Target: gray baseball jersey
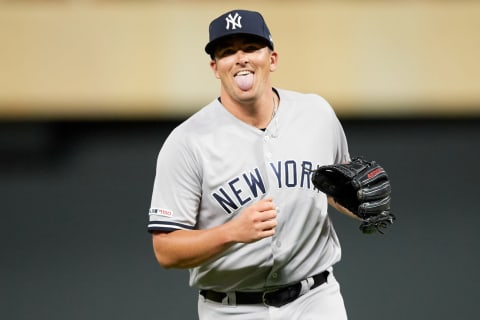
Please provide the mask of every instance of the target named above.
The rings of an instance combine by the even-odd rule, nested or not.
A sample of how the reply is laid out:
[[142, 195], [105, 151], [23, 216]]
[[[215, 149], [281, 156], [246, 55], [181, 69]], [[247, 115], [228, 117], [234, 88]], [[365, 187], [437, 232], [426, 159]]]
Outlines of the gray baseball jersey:
[[318, 95], [282, 90], [276, 90], [280, 97], [280, 106], [276, 115], [264, 131], [242, 122], [226, 110], [218, 100], [213, 101], [174, 129], [165, 142], [159, 154], [149, 217], [148, 230], [169, 232], [181, 229], [207, 229], [224, 223], [234, 218], [245, 207], [265, 197], [272, 197], [278, 211], [276, 232], [274, 236], [248, 244], [239, 243], [231, 247], [219, 257], [190, 270], [190, 285], [198, 288], [222, 291], [256, 291], [298, 281], [326, 270], [341, 259], [341, 250], [338, 239], [327, 213], [326, 195], [315, 190], [310, 179], [310, 170], [319, 166], [349, 160], [347, 143], [343, 129], [330, 105]]

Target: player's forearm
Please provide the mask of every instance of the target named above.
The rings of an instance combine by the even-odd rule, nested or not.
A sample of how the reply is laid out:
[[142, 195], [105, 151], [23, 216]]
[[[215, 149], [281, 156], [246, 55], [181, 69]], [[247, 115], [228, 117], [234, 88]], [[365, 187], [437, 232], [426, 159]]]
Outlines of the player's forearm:
[[153, 246], [156, 258], [160, 265], [166, 268], [193, 268], [211, 259], [225, 251], [234, 243], [227, 234], [221, 227], [207, 230], [180, 230], [169, 233], [158, 233], [153, 235]]
[[327, 197], [329, 205], [336, 209], [339, 212], [357, 220], [361, 220], [361, 219], [346, 208], [337, 203], [332, 197], [328, 196]]
[[277, 211], [274, 203], [272, 197], [267, 197], [247, 207], [233, 219], [226, 223], [210, 229], [196, 230], [179, 230], [169, 233], [158, 233], [153, 235], [153, 245], [156, 258], [161, 265], [167, 268], [191, 268], [200, 265], [222, 253], [236, 243], [251, 243], [267, 237], [271, 237], [275, 232]]

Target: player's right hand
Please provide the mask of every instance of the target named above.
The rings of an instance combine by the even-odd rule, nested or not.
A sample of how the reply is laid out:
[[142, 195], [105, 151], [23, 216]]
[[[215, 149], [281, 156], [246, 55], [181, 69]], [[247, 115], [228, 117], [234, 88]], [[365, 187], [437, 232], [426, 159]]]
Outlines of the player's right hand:
[[250, 243], [265, 238], [273, 236], [275, 233], [275, 228], [277, 225], [277, 210], [272, 198], [265, 198], [247, 207], [242, 211], [239, 214], [236, 218], [230, 221], [231, 234], [235, 242]]

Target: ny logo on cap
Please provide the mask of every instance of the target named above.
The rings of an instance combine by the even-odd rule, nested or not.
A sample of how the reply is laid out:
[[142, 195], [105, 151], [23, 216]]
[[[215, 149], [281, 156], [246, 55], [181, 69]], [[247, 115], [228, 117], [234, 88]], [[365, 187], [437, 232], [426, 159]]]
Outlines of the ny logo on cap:
[[238, 26], [238, 28], [242, 28], [241, 21], [242, 17], [237, 13], [236, 12], [234, 16], [232, 16], [231, 12], [225, 19], [227, 23], [226, 28], [228, 30], [230, 30], [230, 26], [234, 31]]

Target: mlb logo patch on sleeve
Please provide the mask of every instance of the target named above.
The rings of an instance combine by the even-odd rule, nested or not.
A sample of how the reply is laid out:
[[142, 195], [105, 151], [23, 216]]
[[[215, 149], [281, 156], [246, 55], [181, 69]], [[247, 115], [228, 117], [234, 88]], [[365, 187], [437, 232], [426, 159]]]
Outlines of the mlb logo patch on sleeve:
[[173, 215], [173, 211], [165, 209], [157, 208], [151, 208], [149, 211], [149, 215], [154, 215], [168, 217], [172, 217]]

